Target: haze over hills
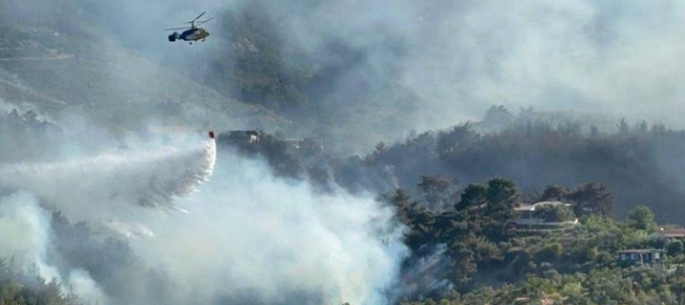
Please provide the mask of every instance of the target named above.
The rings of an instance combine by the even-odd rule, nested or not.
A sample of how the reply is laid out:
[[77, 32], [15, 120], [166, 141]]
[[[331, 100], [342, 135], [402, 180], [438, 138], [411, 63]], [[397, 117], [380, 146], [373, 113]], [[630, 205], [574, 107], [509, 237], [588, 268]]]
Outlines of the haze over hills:
[[[512, 111], [532, 105], [539, 112], [572, 112], [613, 117], [611, 128], [620, 119], [658, 121], [680, 128], [678, 104], [683, 91], [673, 81], [676, 69], [652, 70], [670, 60], [669, 67], [679, 66], [677, 15], [665, 5], [648, 6], [635, 2], [624, 8], [583, 3], [530, 7], [514, 5], [510, 7], [477, 2], [417, 4], [406, 0], [388, 9], [385, 5], [318, 1], [273, 4], [265, 1], [203, 2], [203, 10], [216, 19], [205, 25], [212, 33], [208, 42], [190, 46], [184, 43], [168, 43], [163, 28], [178, 26], [199, 14], [197, 7], [180, 1], [120, 2], [116, 4], [87, 1], [47, 1], [3, 2], [4, 49], [2, 86], [12, 101], [29, 98], [57, 108], [61, 101], [117, 122], [141, 122], [143, 113], [164, 118], [207, 125], [202, 109], [218, 116], [210, 121], [220, 129], [260, 127], [296, 136], [324, 138], [341, 153], [362, 153], [380, 141], [402, 140], [412, 132], [449, 127], [469, 119], [478, 121], [491, 105], [505, 105]], [[497, 24], [488, 24], [489, 14], [504, 14], [509, 10], [516, 11]], [[654, 32], [632, 31], [641, 21], [651, 25]], [[536, 24], [526, 21], [535, 16], [546, 16]], [[640, 18], [629, 19], [633, 11], [644, 11]], [[662, 45], [650, 53], [644, 45]], [[174, 114], [174, 109], [190, 110]], [[556, 14], [543, 14], [546, 9]]]
[[[15, 2], [4, 3], [2, 21], [3, 35], [0, 59], [3, 98], [4, 102], [16, 105], [25, 110], [34, 109], [43, 115], [56, 118], [61, 116], [78, 114], [93, 124], [110, 130], [116, 133], [131, 130], [139, 130], [152, 121], [159, 124], [188, 127], [194, 130], [205, 130], [211, 120], [215, 128], [227, 129], [258, 126], [271, 128], [289, 124], [273, 113], [259, 106], [249, 105], [225, 96], [203, 85], [180, 68], [166, 67], [163, 63], [151, 61], [151, 57], [125, 46], [107, 33], [108, 29], [97, 23], [97, 15], [88, 10], [87, 2], [57, 1], [47, 5], [43, 3]], [[164, 42], [164, 32], [155, 32], [157, 41]], [[183, 67], [192, 68], [191, 64]]]
[[[338, 304], [367, 305], [436, 304], [511, 304], [517, 302], [605, 304], [617, 299], [626, 304], [681, 304], [685, 302], [685, 272], [667, 267], [627, 267], [616, 262], [617, 252], [629, 248], [663, 247], [672, 266], [685, 263], [684, 243], [655, 241], [648, 237], [656, 228], [684, 225], [685, 183], [681, 177], [685, 147], [681, 105], [685, 92], [679, 80], [684, 67], [685, 4], [631, 0], [615, 3], [575, 0], [539, 3], [469, 0], [462, 1], [256, 0], [119, 0], [7, 0], [0, 2], [0, 301], [70, 304]], [[515, 230], [516, 208], [539, 200], [567, 203], [541, 209], [538, 215], [551, 223], [574, 226], [557, 230]], [[204, 43], [168, 42], [164, 28], [180, 26], [204, 11], [214, 20], [203, 25], [212, 33]], [[207, 139], [207, 129], [217, 130], [217, 139]]]

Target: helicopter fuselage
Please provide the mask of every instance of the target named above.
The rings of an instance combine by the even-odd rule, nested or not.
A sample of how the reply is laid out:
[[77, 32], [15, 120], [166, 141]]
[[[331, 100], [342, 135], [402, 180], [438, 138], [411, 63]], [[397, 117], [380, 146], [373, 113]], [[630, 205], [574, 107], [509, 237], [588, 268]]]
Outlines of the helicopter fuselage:
[[169, 35], [169, 41], [172, 42], [178, 40], [190, 41], [194, 41], [203, 40], [211, 34], [207, 31], [202, 28], [192, 28], [194, 29], [189, 29], [182, 32], [181, 33], [175, 32]]
[[194, 28], [196, 29], [191, 29], [184, 31], [180, 34], [180, 39], [187, 41], [195, 41], [199, 40], [204, 39], [208, 36], [209, 36], [209, 32], [201, 28]]

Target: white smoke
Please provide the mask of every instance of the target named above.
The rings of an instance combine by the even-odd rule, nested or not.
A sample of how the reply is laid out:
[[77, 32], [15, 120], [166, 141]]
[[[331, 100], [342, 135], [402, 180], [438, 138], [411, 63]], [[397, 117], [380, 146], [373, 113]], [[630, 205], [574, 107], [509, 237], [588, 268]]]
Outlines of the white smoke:
[[447, 279], [447, 275], [449, 268], [450, 260], [447, 254], [447, 245], [443, 244], [439, 244], [423, 251], [427, 251], [426, 255], [418, 258], [418, 259], [409, 263], [402, 279], [402, 289], [406, 295], [416, 295], [420, 298], [425, 297], [418, 294], [429, 292], [446, 292], [453, 288], [452, 283]]
[[34, 196], [29, 193], [21, 192], [0, 200], [0, 232], [2, 232], [2, 243], [0, 243], [0, 254], [6, 257], [11, 256], [15, 262], [22, 266], [27, 266], [36, 265], [41, 276], [46, 279], [57, 277], [57, 272], [45, 263], [45, 246], [49, 241], [49, 215], [37, 205]]
[[75, 269], [70, 272], [66, 281], [61, 281], [68, 286], [69, 292], [77, 295], [79, 299], [87, 304], [98, 304], [105, 305], [110, 303], [108, 298], [98, 284], [92, 279], [87, 271], [82, 269]]
[[132, 241], [135, 250], [151, 263], [167, 271], [172, 279], [192, 279], [175, 292], [180, 305], [199, 299], [207, 302], [220, 296], [229, 304], [245, 298], [244, 293], [250, 291], [251, 304], [283, 304], [295, 302], [301, 304], [384, 304], [388, 301], [386, 292], [394, 283], [400, 262], [407, 252], [403, 244], [387, 240], [400, 240], [401, 228], [393, 222], [393, 210], [381, 207], [370, 197], [356, 197], [339, 190], [333, 194], [315, 194], [311, 187], [304, 182], [286, 181], [274, 178], [263, 162], [242, 160], [234, 156], [224, 155], [213, 176], [212, 182], [203, 185], [198, 195], [180, 200], [179, 204], [188, 210], [189, 215], [175, 214], [147, 218], [156, 236], [155, 240]]
[[[357, 197], [340, 190], [330, 194], [318, 194], [305, 182], [280, 180], [274, 177], [264, 161], [246, 160], [225, 153], [215, 170], [216, 147], [214, 142], [192, 141], [184, 147], [168, 146], [160, 150], [142, 152], [135, 150], [49, 164], [14, 164], [0, 169], [0, 185], [32, 191], [52, 209], [60, 211], [73, 222], [83, 220], [127, 238], [135, 256], [148, 268], [159, 271], [174, 288], [166, 290], [152, 303], [173, 300], [173, 304], [247, 302], [253, 304], [283, 304], [291, 302], [303, 304], [387, 304], [392, 296], [387, 295], [395, 283], [401, 261], [408, 253], [400, 241], [402, 227], [394, 221], [393, 209], [381, 206], [370, 196]], [[75, 292], [85, 300], [117, 303], [113, 290], [104, 289], [83, 269], [72, 270], [60, 277], [56, 269], [47, 266], [41, 270], [42, 278], [59, 278], [67, 291]], [[27, 230], [30, 224], [0, 222], [9, 230], [22, 233], [14, 238], [19, 241], [41, 238], [41, 246], [27, 249], [38, 252], [23, 253], [21, 257], [36, 257], [49, 241], [40, 234], [50, 234], [49, 229]], [[31, 222], [41, 228], [49, 228], [49, 217]], [[160, 209], [149, 206], [184, 212], [160, 213]], [[211, 175], [212, 180], [193, 190]], [[149, 298], [138, 302], [149, 303]]]
[[39, 276], [47, 282], [55, 280], [61, 283], [61, 288], [64, 294], [74, 293], [79, 295], [80, 299], [91, 303], [108, 304], [108, 299], [104, 294], [97, 283], [91, 278], [87, 271], [78, 269], [72, 270], [64, 277], [59, 273], [59, 268], [48, 263], [47, 256], [47, 250], [51, 242], [50, 213], [39, 206], [34, 195], [27, 192], [22, 191], [0, 199], [0, 235], [2, 239], [0, 246], [0, 258], [11, 257], [12, 261], [21, 269], [36, 269]]

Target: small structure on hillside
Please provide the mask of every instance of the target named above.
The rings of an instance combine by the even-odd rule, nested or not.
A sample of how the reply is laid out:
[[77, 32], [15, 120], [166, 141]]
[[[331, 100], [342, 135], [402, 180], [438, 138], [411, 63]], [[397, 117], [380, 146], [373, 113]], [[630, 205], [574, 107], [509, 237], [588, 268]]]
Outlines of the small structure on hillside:
[[626, 249], [618, 252], [619, 258], [618, 256], [619, 261], [627, 263], [648, 264], [660, 264], [665, 255], [664, 256], [665, 251], [661, 249]]
[[233, 130], [228, 133], [227, 139], [229, 143], [236, 144], [250, 144], [259, 142], [261, 138], [262, 133], [258, 130]]
[[668, 229], [660, 228], [659, 230], [655, 231], [649, 235], [649, 238], [654, 239], [661, 239], [668, 240], [677, 239], [681, 239], [685, 238], [685, 229]]
[[579, 223], [577, 218], [572, 215], [572, 211], [569, 210], [569, 216], [560, 218], [559, 219], [560, 213], [550, 213], [550, 208], [555, 209], [561, 208], [564, 209], [569, 209], [573, 204], [556, 201], [542, 201], [532, 204], [523, 204], [518, 207], [514, 208], [516, 216], [513, 220], [509, 221], [507, 225], [509, 227], [524, 227], [547, 228], [556, 228], [576, 225]]

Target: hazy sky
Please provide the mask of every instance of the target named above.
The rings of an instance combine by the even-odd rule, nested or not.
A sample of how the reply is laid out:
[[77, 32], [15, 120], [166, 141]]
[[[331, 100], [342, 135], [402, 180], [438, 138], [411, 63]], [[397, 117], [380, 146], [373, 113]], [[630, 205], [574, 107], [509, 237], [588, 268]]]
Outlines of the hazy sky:
[[[345, 65], [321, 101], [340, 111], [350, 128], [366, 129], [369, 119], [382, 112], [396, 111], [405, 115], [401, 121], [387, 121], [370, 142], [389, 136], [391, 141], [413, 129], [440, 128], [456, 124], [465, 119], [478, 119], [492, 104], [503, 104], [515, 113], [521, 105], [549, 111], [567, 110], [642, 117], [677, 125], [685, 111], [679, 106], [685, 95], [679, 76], [685, 69], [685, 4], [671, 1], [618, 1], [564, 0], [543, 2], [470, 0], [464, 1], [286, 0], [262, 2], [260, 7], [283, 39], [279, 45], [286, 70], [296, 54], [315, 66]], [[192, 279], [187, 290], [177, 290], [179, 303], [198, 297], [213, 303], [219, 295], [228, 300], [246, 291], [255, 291], [257, 302], [270, 303], [284, 294], [299, 300], [360, 304], [382, 304], [385, 297], [380, 291], [391, 286], [405, 250], [401, 244], [384, 245], [380, 240], [401, 235], [389, 211], [376, 205], [372, 195], [358, 197], [339, 191], [332, 194], [317, 194], [305, 183], [275, 179], [262, 161], [248, 161], [227, 155], [200, 193], [176, 202], [189, 212], [168, 215], [140, 207], [138, 199], [148, 191], [163, 198], [176, 194], [176, 186], [194, 185], [198, 173], [185, 170], [202, 168], [205, 146], [185, 142], [151, 156], [147, 148], [135, 145], [143, 136], [130, 137], [131, 151], [116, 151], [119, 142], [97, 131], [90, 133], [88, 123], [66, 124], [68, 131], [89, 139], [79, 145], [70, 142], [53, 148], [63, 161], [56, 163], [32, 163], [1, 165], [0, 184], [23, 189], [26, 193], [0, 198], [0, 228], [14, 228], [13, 244], [0, 245], [0, 255], [22, 251], [41, 262], [48, 226], [34, 196], [42, 197], [78, 219], [102, 220], [110, 216], [149, 228], [155, 237], [151, 241], [133, 242], [134, 249], [147, 263], [165, 269], [173, 281]], [[191, 69], [205, 55], [222, 53], [230, 44], [213, 35], [204, 45], [168, 44], [164, 28], [177, 26], [205, 11], [216, 20], [205, 25], [210, 32], [229, 31], [220, 20], [225, 12], [242, 12], [252, 1], [121, 0], [89, 3], [95, 13], [90, 21], [108, 31], [120, 43], [134, 48], [151, 66], [116, 60], [91, 63], [90, 68], [105, 70], [115, 77], [105, 79], [112, 96], [124, 95], [134, 88], [159, 93], [173, 90], [175, 83], [154, 83], [166, 64]], [[54, 2], [36, 0], [0, 1], [1, 16], [13, 15], [17, 22], [44, 22], [53, 18]], [[143, 125], [157, 121], [159, 114], [149, 106], [122, 103], [120, 109], [125, 123], [132, 113], [142, 118]], [[393, 97], [382, 101], [377, 113], [344, 112], [350, 103], [363, 104], [368, 96]], [[74, 280], [100, 295], [99, 286], [80, 270], [74, 270]], [[382, 94], [399, 87], [420, 100], [410, 107], [395, 93]], [[332, 51], [341, 46], [362, 54], [352, 60]], [[199, 108], [181, 110], [180, 116], [202, 117]], [[371, 93], [359, 95], [360, 83]], [[185, 95], [191, 104], [198, 95]], [[368, 141], [360, 136], [346, 141]], [[2, 102], [0, 109], [10, 109]]]
[[[284, 1], [236, 0], [232, 1], [202, 0], [193, 2], [152, 0], [144, 1], [123, 0], [114, 2], [93, 2], [89, 4], [95, 15], [90, 21], [111, 34], [120, 43], [136, 49], [143, 56], [160, 65], [200, 72], [206, 58], [220, 58], [235, 45], [222, 39], [234, 33], [222, 18], [228, 13], [238, 15], [248, 9], [258, 9], [281, 39], [278, 46], [285, 70], [304, 61], [315, 67], [345, 66], [332, 77], [332, 85], [316, 102], [329, 104], [331, 111], [339, 114], [342, 125], [361, 126], [394, 140], [412, 129], [446, 128], [467, 119], [479, 119], [492, 104], [503, 104], [516, 114], [519, 107], [531, 106], [546, 111], [604, 112], [613, 116], [642, 117], [652, 121], [660, 120], [677, 126], [684, 111], [678, 107], [685, 94], [678, 80], [679, 73], [685, 69], [682, 56], [685, 46], [681, 38], [685, 33], [685, 4], [669, 1], [648, 1], [630, 0], [618, 2], [583, 0], [566, 0], [542, 2], [510, 1], [392, 1]], [[112, 86], [126, 91], [139, 87], [149, 94], [174, 91], [168, 85], [148, 81], [164, 71], [148, 65], [118, 64], [119, 57], [102, 66], [113, 75]], [[190, 46], [185, 43], [167, 43], [164, 28], [180, 26], [203, 11], [216, 19], [204, 25], [213, 34], [207, 42]], [[48, 1], [3, 1], [2, 10], [20, 20], [50, 19], [54, 4]], [[377, 105], [348, 113], [350, 105], [369, 104], [375, 97]], [[157, 115], [154, 108], [138, 105], [137, 115]], [[238, 122], [232, 126], [253, 127], [250, 122]], [[184, 99], [205, 99], [198, 96], [184, 93]], [[406, 103], [415, 96], [419, 98], [418, 104]], [[352, 59], [345, 57], [348, 52], [356, 52]]]
[[[322, 42], [333, 37], [369, 51], [364, 76], [380, 80], [389, 77], [413, 90], [423, 101], [414, 126], [429, 127], [450, 124], [461, 118], [479, 118], [491, 104], [504, 104], [516, 113], [519, 106], [531, 106], [548, 111], [565, 110], [601, 112], [630, 116], [636, 115], [673, 122], [683, 113], [678, 106], [685, 94], [677, 78], [685, 67], [682, 56], [685, 45], [681, 38], [685, 32], [685, 4], [668, 1], [623, 1], [619, 2], [571, 0], [545, 2], [507, 1], [395, 1], [391, 4], [381, 1], [327, 1], [316, 7], [294, 6], [305, 12], [273, 9], [285, 25], [283, 32], [292, 34], [293, 46], [315, 51]], [[398, 48], [400, 52], [387, 52]]]

